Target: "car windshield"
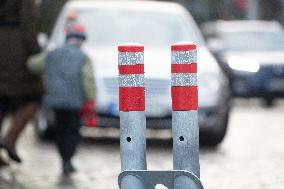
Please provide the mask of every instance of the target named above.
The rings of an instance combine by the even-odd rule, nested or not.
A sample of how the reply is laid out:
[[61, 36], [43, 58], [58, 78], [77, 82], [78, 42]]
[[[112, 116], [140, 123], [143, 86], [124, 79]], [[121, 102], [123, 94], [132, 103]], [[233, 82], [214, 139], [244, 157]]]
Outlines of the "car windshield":
[[[174, 42], [183, 41], [191, 41], [200, 44], [200, 40], [196, 30], [195, 25], [191, 26], [188, 22], [179, 15], [153, 12], [139, 12], [129, 11], [107, 10], [81, 9], [76, 11], [80, 22], [86, 27], [88, 38], [86, 46], [94, 47], [115, 46], [122, 43], [128, 43], [130, 42], [141, 43], [147, 46], [168, 46]], [[61, 32], [62, 36], [57, 36], [57, 41], [64, 39], [64, 32]]]
[[284, 32], [230, 32], [223, 34], [224, 41], [227, 48], [234, 51], [277, 51], [284, 50]]

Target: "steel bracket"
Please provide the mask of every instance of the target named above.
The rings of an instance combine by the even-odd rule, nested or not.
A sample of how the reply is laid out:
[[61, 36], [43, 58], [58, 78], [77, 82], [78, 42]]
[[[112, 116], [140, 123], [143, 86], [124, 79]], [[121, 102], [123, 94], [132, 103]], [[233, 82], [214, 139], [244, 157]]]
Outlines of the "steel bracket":
[[135, 170], [133, 171], [125, 171], [120, 174], [118, 180], [119, 186], [121, 189], [121, 182], [123, 178], [124, 177], [130, 175], [134, 176], [138, 178], [145, 184], [146, 188], [147, 189], [155, 189], [155, 185], [161, 184], [165, 186], [169, 189], [174, 189], [174, 183], [176, 178], [180, 176], [185, 176], [192, 180], [197, 185], [199, 189], [204, 189], [200, 180], [197, 176], [192, 173], [188, 171], [181, 170], [165, 171], [153, 171], [139, 170]]

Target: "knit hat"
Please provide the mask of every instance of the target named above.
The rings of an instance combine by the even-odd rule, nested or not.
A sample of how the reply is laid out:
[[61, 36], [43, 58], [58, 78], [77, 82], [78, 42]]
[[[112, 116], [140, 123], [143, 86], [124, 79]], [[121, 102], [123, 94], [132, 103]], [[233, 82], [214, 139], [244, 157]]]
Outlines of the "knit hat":
[[76, 24], [72, 27], [68, 28], [66, 31], [66, 38], [67, 40], [71, 38], [75, 38], [79, 39], [86, 40], [87, 36], [86, 38], [86, 31], [84, 26], [78, 23]]

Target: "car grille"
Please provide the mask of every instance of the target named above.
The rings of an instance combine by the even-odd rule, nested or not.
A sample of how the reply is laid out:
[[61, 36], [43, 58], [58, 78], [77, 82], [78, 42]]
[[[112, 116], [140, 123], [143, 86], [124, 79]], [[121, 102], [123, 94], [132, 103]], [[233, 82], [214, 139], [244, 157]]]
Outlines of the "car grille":
[[[151, 97], [153, 96], [164, 95], [168, 93], [170, 88], [170, 82], [169, 80], [157, 79], [146, 79], [146, 84], [145, 82], [146, 88], [146, 95]], [[117, 79], [109, 78], [105, 78], [104, 81], [105, 88], [107, 93], [112, 96], [117, 96], [118, 94], [118, 81]]]

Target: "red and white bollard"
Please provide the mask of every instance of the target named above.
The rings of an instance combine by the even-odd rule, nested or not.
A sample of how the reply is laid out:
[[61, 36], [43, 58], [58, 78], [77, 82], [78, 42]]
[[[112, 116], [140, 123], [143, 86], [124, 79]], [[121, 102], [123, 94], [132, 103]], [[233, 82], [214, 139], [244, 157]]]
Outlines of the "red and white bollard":
[[[145, 88], [144, 65], [144, 46], [137, 44], [125, 44], [118, 47], [119, 55], [118, 53], [119, 79], [119, 99], [120, 121], [120, 146], [122, 171], [133, 170], [147, 170], [146, 161], [146, 128], [145, 105]], [[144, 183], [137, 176], [131, 175], [126, 175], [121, 181], [121, 189], [144, 189], [145, 187]]]
[[[186, 170], [192, 173], [198, 177], [200, 176], [199, 159], [199, 142], [198, 111], [198, 99], [197, 76], [197, 52], [195, 44], [186, 42], [182, 43], [177, 43], [172, 45], [171, 48], [172, 53], [171, 58], [172, 66], [171, 64], [172, 102], [172, 121], [173, 143], [173, 164], [174, 170]], [[192, 188], [200, 188], [191, 180], [185, 176], [180, 176], [175, 179], [175, 189], [184, 189], [185, 186], [196, 186]]]
[[144, 46], [137, 44], [127, 44], [118, 46], [119, 54], [119, 98], [120, 120], [120, 142], [121, 154], [122, 172], [119, 176], [119, 185], [121, 189], [154, 189], [158, 184], [162, 184], [170, 189], [203, 189], [202, 183], [200, 182], [199, 175], [199, 130], [197, 117], [198, 101], [197, 80], [196, 45], [191, 43], [177, 43], [172, 46], [172, 109], [173, 151], [174, 171], [147, 171], [146, 160], [146, 128], [145, 105], [145, 89], [144, 66]]

